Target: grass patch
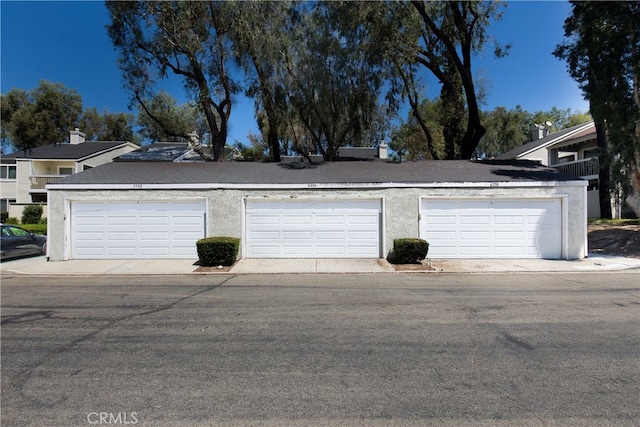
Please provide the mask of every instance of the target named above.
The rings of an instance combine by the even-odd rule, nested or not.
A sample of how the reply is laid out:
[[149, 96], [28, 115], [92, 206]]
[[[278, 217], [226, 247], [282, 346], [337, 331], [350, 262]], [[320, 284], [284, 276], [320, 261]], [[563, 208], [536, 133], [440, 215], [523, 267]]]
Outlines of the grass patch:
[[589, 218], [588, 224], [601, 225], [640, 225], [640, 219], [609, 219], [593, 218]]
[[28, 231], [38, 234], [43, 235], [47, 235], [47, 224], [19, 224], [18, 227], [20, 227]]

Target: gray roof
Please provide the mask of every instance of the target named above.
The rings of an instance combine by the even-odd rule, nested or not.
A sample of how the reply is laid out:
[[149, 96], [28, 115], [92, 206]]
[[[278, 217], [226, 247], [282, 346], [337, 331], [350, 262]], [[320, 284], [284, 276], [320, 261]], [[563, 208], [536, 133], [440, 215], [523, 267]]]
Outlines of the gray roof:
[[187, 144], [188, 143], [168, 142], [159, 142], [141, 147], [131, 152], [122, 155], [113, 160], [116, 161], [150, 161], [171, 162], [188, 154], [191, 150]]
[[369, 161], [341, 161], [321, 163], [310, 163], [210, 162], [180, 163], [150, 162], [117, 162], [109, 163], [57, 180], [53, 187], [68, 185], [174, 184], [184, 185], [195, 184], [241, 184], [249, 186], [253, 184], [355, 184], [469, 182], [512, 182], [563, 181], [578, 180], [578, 178], [561, 173], [554, 169], [529, 161], [423, 161], [396, 163], [378, 160]]
[[105, 151], [110, 150], [122, 145], [128, 144], [128, 142], [118, 141], [112, 142], [92, 141], [76, 144], [71, 144], [67, 143], [57, 144], [51, 144], [37, 147], [27, 150], [20, 150], [2, 157], [17, 159], [54, 159], [61, 160], [65, 159], [78, 160]]
[[568, 136], [572, 136], [575, 132], [593, 125], [593, 122], [588, 122], [568, 128], [562, 130], [551, 134], [545, 137], [528, 143], [520, 147], [514, 149], [497, 157], [500, 160], [509, 160], [518, 159], [519, 156], [528, 152], [557, 142]]

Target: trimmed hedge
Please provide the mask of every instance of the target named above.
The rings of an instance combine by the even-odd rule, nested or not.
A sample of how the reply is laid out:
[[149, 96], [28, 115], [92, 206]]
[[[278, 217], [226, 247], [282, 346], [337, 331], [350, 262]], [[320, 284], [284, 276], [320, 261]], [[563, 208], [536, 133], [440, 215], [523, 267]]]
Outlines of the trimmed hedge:
[[199, 239], [196, 243], [200, 266], [216, 266], [220, 265], [227, 266], [231, 265], [236, 261], [240, 243], [240, 239], [236, 238], [219, 236]]
[[395, 262], [399, 264], [408, 264], [417, 263], [426, 258], [429, 245], [427, 241], [417, 238], [400, 238], [398, 239], [394, 239], [394, 248]]

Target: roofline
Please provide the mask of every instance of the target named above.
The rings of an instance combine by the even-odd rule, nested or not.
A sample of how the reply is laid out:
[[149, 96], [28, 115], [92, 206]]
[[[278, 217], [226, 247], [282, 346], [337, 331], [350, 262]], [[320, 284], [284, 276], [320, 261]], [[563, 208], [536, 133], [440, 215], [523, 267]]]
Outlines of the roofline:
[[403, 183], [399, 182], [379, 183], [310, 183], [288, 184], [244, 184], [231, 183], [157, 184], [62, 184], [51, 183], [46, 185], [46, 190], [191, 190], [240, 189], [244, 190], [253, 189], [291, 190], [310, 189], [338, 189], [361, 188], [506, 188], [557, 187], [578, 186], [587, 187], [588, 181], [583, 180], [564, 181], [502, 182], [493, 181], [469, 182]]
[[592, 122], [588, 122], [574, 130], [563, 135], [557, 137], [535, 147], [521, 153], [516, 156], [516, 159], [520, 157], [524, 156], [538, 150], [542, 148], [546, 148], [561, 141], [570, 137], [590, 127], [595, 126], [595, 122], [591, 121]]
[[[70, 157], [62, 158], [52, 158], [44, 157], [40, 158], [28, 157], [13, 157], [7, 160], [13, 159], [16, 161], [20, 160], [25, 161], [31, 161], [35, 160], [40, 161], [71, 161], [78, 162], [86, 160], [98, 155], [99, 155], [121, 148], [124, 146], [129, 145], [133, 148], [138, 148], [140, 147], [128, 141], [124, 141], [115, 146], [92, 153], [83, 157], [74, 158]], [[108, 141], [92, 141], [95, 142], [110, 142]], [[88, 142], [91, 143], [91, 141]]]
[[103, 154], [123, 147], [124, 146], [129, 145], [133, 147], [131, 148], [138, 148], [140, 147], [136, 145], [131, 142], [127, 141], [125, 141], [117, 145], [112, 147], [98, 152], [93, 153], [84, 157], [76, 159], [75, 161], [83, 161], [91, 158], [98, 155], [102, 155]]

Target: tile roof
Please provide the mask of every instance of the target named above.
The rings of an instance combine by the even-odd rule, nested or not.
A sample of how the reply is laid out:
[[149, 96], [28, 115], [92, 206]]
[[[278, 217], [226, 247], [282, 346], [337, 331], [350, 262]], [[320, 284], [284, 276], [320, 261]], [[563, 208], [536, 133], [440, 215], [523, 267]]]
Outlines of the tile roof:
[[84, 158], [104, 151], [109, 150], [128, 143], [121, 141], [110, 142], [96, 141], [91, 141], [78, 144], [71, 144], [67, 143], [57, 144], [51, 144], [34, 148], [27, 150], [20, 150], [2, 157], [17, 159], [70, 159], [75, 160]]
[[588, 123], [585, 123], [561, 130], [545, 137], [528, 143], [520, 147], [514, 149], [497, 157], [500, 160], [509, 160], [516, 159], [520, 156], [526, 153], [558, 142], [569, 137], [575, 137], [576, 132], [581, 132], [594, 126], [593, 121]]
[[342, 161], [322, 163], [312, 163], [208, 162], [186, 163], [144, 162], [117, 162], [109, 163], [57, 180], [53, 188], [68, 185], [90, 185], [157, 184], [161, 185], [218, 184], [258, 185], [271, 184], [363, 184], [463, 182], [520, 182], [577, 180], [578, 178], [561, 173], [554, 169], [529, 161], [423, 161], [396, 163], [377, 160], [367, 161]]

